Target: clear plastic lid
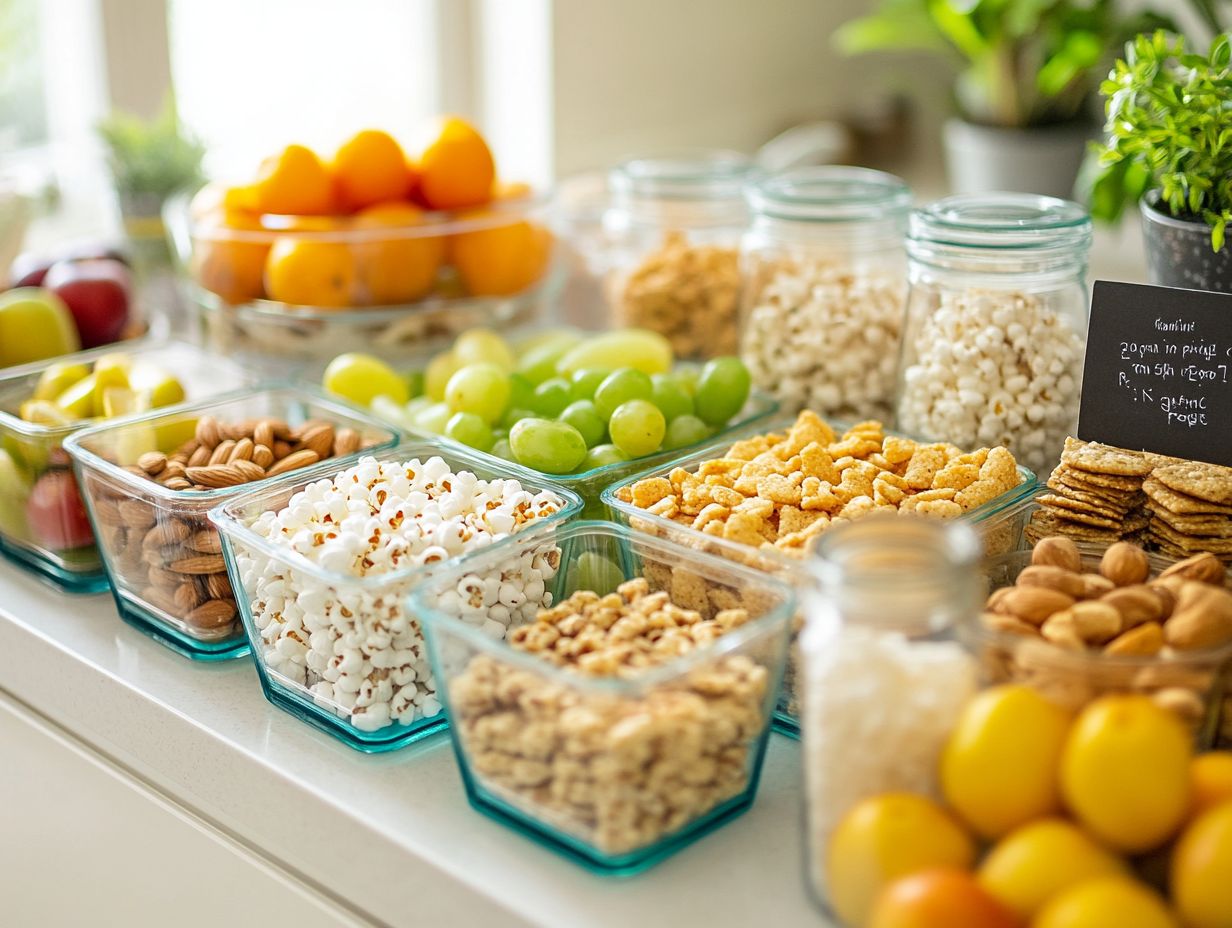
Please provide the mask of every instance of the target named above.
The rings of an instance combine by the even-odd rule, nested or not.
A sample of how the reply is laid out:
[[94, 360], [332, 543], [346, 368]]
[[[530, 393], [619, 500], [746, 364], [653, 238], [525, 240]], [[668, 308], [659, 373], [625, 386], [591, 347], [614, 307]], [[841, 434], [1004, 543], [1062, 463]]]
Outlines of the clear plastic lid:
[[609, 175], [609, 187], [616, 198], [643, 198], [677, 200], [726, 200], [743, 202], [744, 189], [754, 173], [754, 163], [749, 157], [738, 152], [725, 150], [702, 150], [630, 159], [615, 167]]

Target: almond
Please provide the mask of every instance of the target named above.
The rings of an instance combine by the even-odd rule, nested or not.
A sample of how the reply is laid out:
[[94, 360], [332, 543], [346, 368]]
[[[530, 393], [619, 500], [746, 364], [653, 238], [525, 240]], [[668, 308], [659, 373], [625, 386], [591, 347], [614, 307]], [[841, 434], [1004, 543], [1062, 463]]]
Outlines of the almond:
[[1100, 573], [1118, 586], [1123, 586], [1144, 583], [1150, 574], [1150, 565], [1148, 555], [1139, 547], [1129, 542], [1116, 542], [1105, 551], [1100, 564]]
[[[217, 446], [221, 439], [218, 422], [213, 416], [205, 415], [198, 420], [195, 431], [195, 438], [201, 447], [208, 449], [207, 453]], [[201, 449], [199, 448], [194, 451], [194, 455]]]
[[1140, 624], [1124, 632], [1109, 642], [1105, 648], [1105, 653], [1110, 655], [1133, 656], [1148, 656], [1157, 654], [1163, 649], [1164, 643], [1163, 627], [1156, 621]]
[[1051, 565], [1034, 565], [1024, 568], [1019, 574], [1016, 581], [1018, 586], [1026, 586], [1043, 587], [1059, 591], [1073, 598], [1080, 598], [1084, 589], [1082, 575]]
[[1050, 642], [1068, 650], [1085, 650], [1085, 643], [1077, 631], [1071, 612], [1067, 610], [1051, 617], [1041, 626], [1041, 635]]
[[229, 466], [243, 477], [245, 482], [249, 482], [264, 479], [266, 475], [265, 470], [259, 465], [251, 461], [243, 460], [233, 461]]
[[1175, 563], [1160, 573], [1158, 580], [1173, 577], [1180, 577], [1218, 586], [1224, 586], [1226, 579], [1226, 568], [1215, 554], [1204, 552]]
[[171, 591], [157, 587], [149, 586], [141, 594], [143, 599], [156, 608], [173, 616], [181, 615], [175, 596]]
[[167, 465], [167, 459], [165, 455], [160, 452], [152, 451], [140, 455], [137, 460], [137, 466], [141, 468], [146, 474], [154, 476], [162, 472]]
[[1034, 637], [1039, 635], [1039, 630], [1036, 626], [1009, 615], [990, 612], [984, 612], [981, 616], [981, 623], [990, 631]]
[[250, 461], [254, 453], [255, 445], [251, 438], [245, 437], [241, 437], [236, 442], [228, 458], [227, 463], [234, 463], [237, 461]]
[[234, 603], [228, 600], [212, 599], [198, 606], [184, 616], [185, 620], [190, 624], [200, 628], [217, 628], [227, 625], [234, 619], [236, 612]]
[[1121, 615], [1124, 627], [1128, 629], [1143, 623], [1157, 622], [1163, 619], [1163, 602], [1150, 587], [1139, 584], [1114, 589], [1100, 598], [1100, 602], [1106, 603], [1116, 608]]
[[1169, 618], [1175, 609], [1176, 599], [1176, 593], [1170, 586], [1153, 582], [1146, 587], [1160, 601], [1160, 621], [1164, 621]]
[[1015, 587], [1002, 587], [992, 592], [986, 600], [985, 611], [994, 612], [998, 611], [998, 606]]
[[145, 533], [142, 539], [142, 546], [148, 548], [159, 548], [177, 544], [185, 540], [190, 535], [190, 529], [182, 522], [173, 518], [165, 518]]
[[1057, 590], [1045, 587], [1020, 586], [1011, 589], [997, 606], [997, 612], [1010, 614], [1022, 621], [1038, 626], [1051, 616], [1074, 605], [1074, 598]]
[[318, 454], [313, 450], [305, 448], [294, 452], [282, 458], [266, 471], [266, 476], [272, 477], [317, 463], [320, 459]]
[[262, 420], [257, 423], [253, 430], [252, 437], [254, 444], [259, 445], [263, 445], [271, 449], [275, 438], [273, 423], [268, 420]]
[[359, 450], [361, 445], [361, 437], [356, 430], [348, 428], [341, 428], [336, 431], [334, 440], [333, 451], [333, 456], [343, 456], [352, 454]]
[[1081, 599], [1098, 599], [1117, 588], [1113, 582], [1100, 574], [1087, 573], [1082, 575], [1083, 591]]
[[1157, 705], [1171, 712], [1192, 723], [1198, 722], [1205, 714], [1205, 704], [1201, 696], [1192, 690], [1181, 687], [1172, 687], [1157, 691], [1150, 697]]
[[207, 463], [211, 466], [226, 464], [235, 445], [235, 441], [231, 439], [226, 439], [218, 444], [214, 449]]
[[232, 599], [233, 593], [227, 574], [224, 572], [210, 574], [204, 578], [206, 583], [206, 588], [211, 597], [217, 599]]
[[263, 469], [267, 469], [274, 463], [275, 459], [274, 454], [270, 447], [264, 444], [255, 444], [251, 461]]
[[118, 508], [122, 523], [131, 529], [143, 530], [152, 527], [155, 523], [157, 516], [154, 508], [151, 504], [135, 499], [129, 499], [119, 503]]
[[199, 467], [206, 466], [211, 458], [213, 447], [201, 444], [190, 456], [186, 464], [186, 468]]
[[176, 559], [167, 564], [168, 569], [176, 573], [188, 575], [209, 574], [219, 573], [225, 570], [225, 563], [221, 555], [197, 555]]
[[124, 519], [120, 512], [118, 502], [113, 499], [100, 497], [93, 501], [93, 513], [96, 520], [101, 523], [115, 525], [125, 525]]
[[193, 484], [188, 480], [182, 477], [177, 477], [167, 480], [164, 484], [165, 487], [171, 490], [176, 491], [186, 490], [192, 487]]
[[1031, 563], [1037, 565], [1060, 567], [1073, 572], [1082, 572], [1082, 558], [1076, 543], [1070, 538], [1063, 536], [1052, 536], [1041, 539], [1032, 550]]
[[173, 596], [181, 615], [190, 611], [196, 607], [200, 601], [196, 585], [191, 582], [185, 582], [176, 587]]
[[211, 554], [219, 554], [222, 550], [220, 537], [214, 529], [203, 529], [194, 533], [188, 541], [188, 547], [197, 552]]
[[320, 459], [324, 459], [331, 454], [334, 443], [334, 430], [331, 425], [325, 424], [308, 429], [303, 432], [300, 439], [301, 448], [305, 448], [314, 451]]
[[1164, 626], [1167, 643], [1177, 650], [1195, 650], [1220, 646], [1232, 640], [1232, 593], [1199, 581], [1186, 581], [1179, 591], [1174, 612]]
[[212, 465], [201, 467], [187, 467], [187, 479], [193, 483], [212, 488], [220, 488], [240, 485], [248, 481], [238, 469], [231, 465]]
[[276, 460], [280, 460], [290, 454], [292, 450], [292, 446], [285, 440], [276, 440], [272, 446], [271, 445]]
[[1122, 632], [1122, 620], [1119, 611], [1111, 605], [1096, 601], [1085, 601], [1075, 604], [1069, 611], [1072, 617], [1075, 629], [1079, 635], [1085, 642], [1093, 644], [1103, 644], [1111, 640]]

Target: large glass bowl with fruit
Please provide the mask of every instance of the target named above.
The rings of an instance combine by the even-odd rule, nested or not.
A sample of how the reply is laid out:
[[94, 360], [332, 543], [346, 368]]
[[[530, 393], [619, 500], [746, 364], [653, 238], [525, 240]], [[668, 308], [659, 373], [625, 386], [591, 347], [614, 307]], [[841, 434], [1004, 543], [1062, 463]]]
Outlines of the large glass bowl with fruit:
[[198, 307], [206, 337], [219, 350], [255, 352], [296, 361], [326, 360], [341, 350], [367, 350], [392, 359], [431, 349], [475, 324], [505, 324], [538, 317], [560, 280], [554, 238], [548, 226], [549, 198], [524, 184], [498, 181], [492, 156], [481, 134], [459, 119], [441, 120], [429, 141], [412, 159], [390, 135], [373, 129], [357, 133], [326, 161], [304, 146], [290, 145], [263, 163], [254, 182], [240, 185], [207, 184], [191, 201], [179, 200], [168, 207], [167, 223], [190, 295]]
[[184, 343], [137, 342], [119, 349], [113, 346], [10, 369], [0, 377], [0, 552], [70, 592], [97, 592], [107, 588], [107, 578], [63, 442], [74, 433], [93, 424], [178, 404], [187, 399], [200, 399], [250, 381], [250, 374], [227, 360]]
[[404, 374], [370, 354], [346, 353], [334, 359], [325, 370], [323, 388], [367, 409], [411, 434], [440, 436], [499, 459], [508, 460], [541, 473], [582, 496], [587, 517], [601, 517], [607, 510], [600, 497], [605, 488], [643, 469], [664, 464], [700, 444], [755, 427], [773, 416], [778, 405], [766, 395], [750, 390], [750, 375], [738, 357], [718, 357], [704, 364], [676, 363], [666, 338], [648, 330], [624, 329], [595, 334], [560, 328], [534, 329], [508, 339], [489, 328], [476, 328], [463, 333], [449, 349], [433, 356], [424, 369]]

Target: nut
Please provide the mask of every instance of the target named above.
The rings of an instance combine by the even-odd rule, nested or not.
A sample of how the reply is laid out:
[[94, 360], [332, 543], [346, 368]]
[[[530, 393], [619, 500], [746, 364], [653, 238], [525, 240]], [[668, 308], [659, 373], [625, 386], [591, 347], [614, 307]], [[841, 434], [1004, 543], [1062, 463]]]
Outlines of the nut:
[[188, 613], [201, 602], [195, 582], [185, 582], [176, 587], [173, 594], [178, 613], [182, 615]]
[[1083, 587], [1082, 599], [1098, 599], [1117, 588], [1113, 582], [1100, 574], [1087, 573], [1082, 575]]
[[1100, 601], [1116, 608], [1121, 616], [1124, 628], [1128, 629], [1143, 623], [1159, 621], [1164, 618], [1163, 612], [1164, 602], [1151, 588], [1140, 584], [1115, 589], [1101, 597]]
[[1126, 586], [1145, 582], [1150, 574], [1150, 565], [1148, 555], [1139, 547], [1129, 542], [1115, 542], [1105, 551], [1100, 564], [1100, 573], [1118, 586]]
[[1025, 568], [1019, 574], [1016, 582], [1018, 586], [1027, 586], [1042, 587], [1058, 591], [1076, 599], [1081, 597], [1085, 589], [1082, 576], [1066, 569], [1050, 565], [1033, 565]]
[[226, 464], [235, 445], [235, 441], [231, 439], [226, 439], [218, 444], [213, 450], [207, 463], [210, 466]]
[[320, 459], [318, 454], [310, 449], [302, 449], [291, 453], [279, 460], [266, 471], [266, 476], [272, 477], [279, 475], [314, 464]]
[[216, 464], [202, 467], [188, 467], [186, 474], [188, 480], [196, 484], [210, 488], [219, 488], [235, 486], [248, 482], [241, 471], [234, 465]]
[[1130, 656], [1148, 656], [1157, 654], [1163, 649], [1164, 643], [1163, 627], [1156, 621], [1140, 624], [1124, 632], [1108, 643], [1104, 653], [1111, 655]]
[[1035, 565], [1055, 566], [1074, 572], [1082, 572], [1082, 558], [1076, 543], [1071, 539], [1065, 536], [1052, 536], [1041, 539], [1032, 550], [1031, 563]]
[[176, 559], [167, 565], [170, 570], [177, 573], [191, 575], [220, 573], [225, 571], [225, 563], [221, 555], [200, 555]]
[[275, 460], [273, 452], [270, 447], [263, 444], [255, 444], [252, 456], [252, 462], [265, 470], [272, 465]]
[[188, 547], [197, 552], [209, 554], [219, 554], [222, 550], [220, 537], [214, 529], [204, 529], [195, 533], [188, 541]]
[[1150, 697], [1157, 705], [1174, 713], [1183, 719], [1195, 723], [1201, 719], [1205, 713], [1205, 706], [1201, 697], [1192, 690], [1181, 687], [1172, 687], [1157, 691]]
[[1119, 635], [1122, 630], [1122, 620], [1119, 611], [1113, 606], [1097, 601], [1084, 601], [1076, 604], [1068, 611], [1072, 618], [1075, 630], [1084, 642], [1091, 644], [1104, 644]]
[[236, 611], [234, 603], [228, 600], [209, 600], [193, 609], [184, 617], [186, 621], [195, 626], [203, 628], [216, 628], [224, 626], [233, 621]]
[[1173, 613], [1164, 627], [1167, 644], [1178, 650], [1195, 650], [1220, 646], [1232, 640], [1232, 595], [1227, 590], [1197, 581], [1186, 581], [1181, 587]]
[[1038, 626], [1023, 621], [1011, 615], [992, 612], [984, 612], [981, 616], [981, 620], [984, 626], [991, 631], [1035, 637], [1039, 634]]
[[337, 429], [334, 437], [333, 452], [334, 456], [344, 456], [352, 454], [359, 450], [361, 446], [361, 437], [356, 430], [349, 428]]
[[185, 540], [190, 535], [190, 530], [187, 525], [175, 518], [165, 518], [156, 525], [147, 531], [142, 539], [142, 546], [148, 548], [175, 545]]
[[334, 444], [334, 431], [332, 426], [327, 424], [315, 426], [305, 430], [300, 439], [301, 448], [305, 448], [314, 451], [319, 459], [327, 458], [332, 452]]
[[206, 587], [207, 591], [212, 598], [219, 599], [227, 599], [233, 597], [233, 592], [227, 574], [223, 572], [210, 574], [205, 577]]
[[1054, 644], [1067, 649], [1079, 651], [1085, 650], [1086, 644], [1082, 637], [1077, 630], [1072, 611], [1068, 610], [1050, 617], [1042, 626], [1041, 631], [1043, 637]]
[[251, 438], [245, 437], [241, 437], [236, 442], [229, 455], [227, 463], [234, 463], [237, 461], [251, 461], [255, 447], [254, 443]]
[[167, 464], [167, 459], [165, 455], [156, 451], [152, 451], [139, 456], [137, 460], [137, 466], [141, 468], [147, 474], [151, 476], [157, 475], [163, 471]]
[[1020, 586], [1012, 588], [996, 605], [995, 611], [1009, 614], [1034, 626], [1038, 626], [1055, 613], [1060, 612], [1074, 605], [1074, 598], [1060, 591], [1045, 587]]
[[218, 444], [221, 439], [218, 422], [213, 416], [205, 415], [198, 420], [195, 431], [195, 439], [202, 446], [207, 447], [207, 455]]
[[228, 466], [242, 477], [244, 482], [249, 482], [264, 479], [266, 475], [265, 470], [254, 462], [247, 460], [238, 460], [233, 462]]
[[1215, 554], [1204, 552], [1176, 563], [1161, 572], [1158, 579], [1177, 577], [1219, 586], [1226, 585], [1226, 568]]

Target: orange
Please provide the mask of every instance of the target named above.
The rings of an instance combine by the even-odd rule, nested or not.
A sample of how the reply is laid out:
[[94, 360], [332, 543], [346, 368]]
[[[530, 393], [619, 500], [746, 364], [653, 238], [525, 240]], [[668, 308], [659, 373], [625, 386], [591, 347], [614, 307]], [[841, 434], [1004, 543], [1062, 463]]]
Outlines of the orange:
[[450, 240], [451, 257], [466, 291], [474, 296], [504, 296], [516, 294], [528, 288], [542, 277], [549, 262], [553, 237], [545, 227], [523, 220], [458, 233]]
[[259, 218], [238, 210], [215, 209], [196, 220], [190, 269], [192, 276], [206, 289], [216, 294], [228, 303], [237, 304], [261, 297], [263, 292], [263, 275], [270, 244], [268, 237], [262, 236], [245, 237], [245, 233], [261, 232], [262, 228]]
[[489, 200], [495, 178], [495, 168], [492, 155], [483, 136], [467, 122], [457, 117], [443, 117], [436, 126], [433, 139], [423, 151], [418, 162], [419, 188], [424, 202], [432, 209], [445, 210], [460, 209], [482, 205]]
[[1195, 757], [1190, 765], [1191, 794], [1192, 798], [1190, 817], [1194, 817], [1225, 801], [1232, 800], [1232, 751], [1223, 750], [1209, 752]]
[[316, 216], [272, 215], [265, 218], [266, 228], [277, 231], [320, 232], [340, 231], [346, 228], [348, 223], [348, 217]]
[[366, 208], [356, 216], [353, 224], [355, 229], [390, 229], [389, 235], [366, 238], [355, 245], [360, 285], [368, 303], [382, 305], [410, 302], [421, 298], [431, 291], [444, 258], [445, 242], [442, 236], [412, 235], [407, 231], [424, 224], [424, 213], [408, 203], [386, 203]]
[[357, 278], [356, 262], [350, 244], [287, 236], [276, 239], [266, 261], [265, 284], [267, 295], [271, 299], [295, 305], [334, 308], [343, 308], [354, 304]]
[[530, 185], [521, 181], [503, 181], [497, 180], [493, 186], [491, 196], [493, 201], [526, 199], [533, 193]]
[[412, 179], [401, 146], [388, 134], [379, 130], [366, 129], [355, 134], [337, 150], [331, 165], [338, 201], [345, 210], [358, 210], [380, 202], [402, 200], [408, 196]]
[[264, 213], [303, 215], [325, 215], [334, 211], [333, 182], [328, 171], [314, 152], [304, 146], [293, 144], [285, 147], [278, 155], [266, 159], [261, 163], [254, 189], [257, 210]]
[[867, 928], [985, 928], [1019, 928], [1020, 923], [1014, 914], [983, 890], [969, 873], [954, 869], [931, 869], [907, 876], [893, 882], [877, 898]]
[[192, 218], [200, 220], [216, 210], [231, 210], [256, 212], [255, 192], [251, 186], [239, 186], [229, 187], [217, 182], [210, 182], [203, 186], [192, 198], [188, 212]]

